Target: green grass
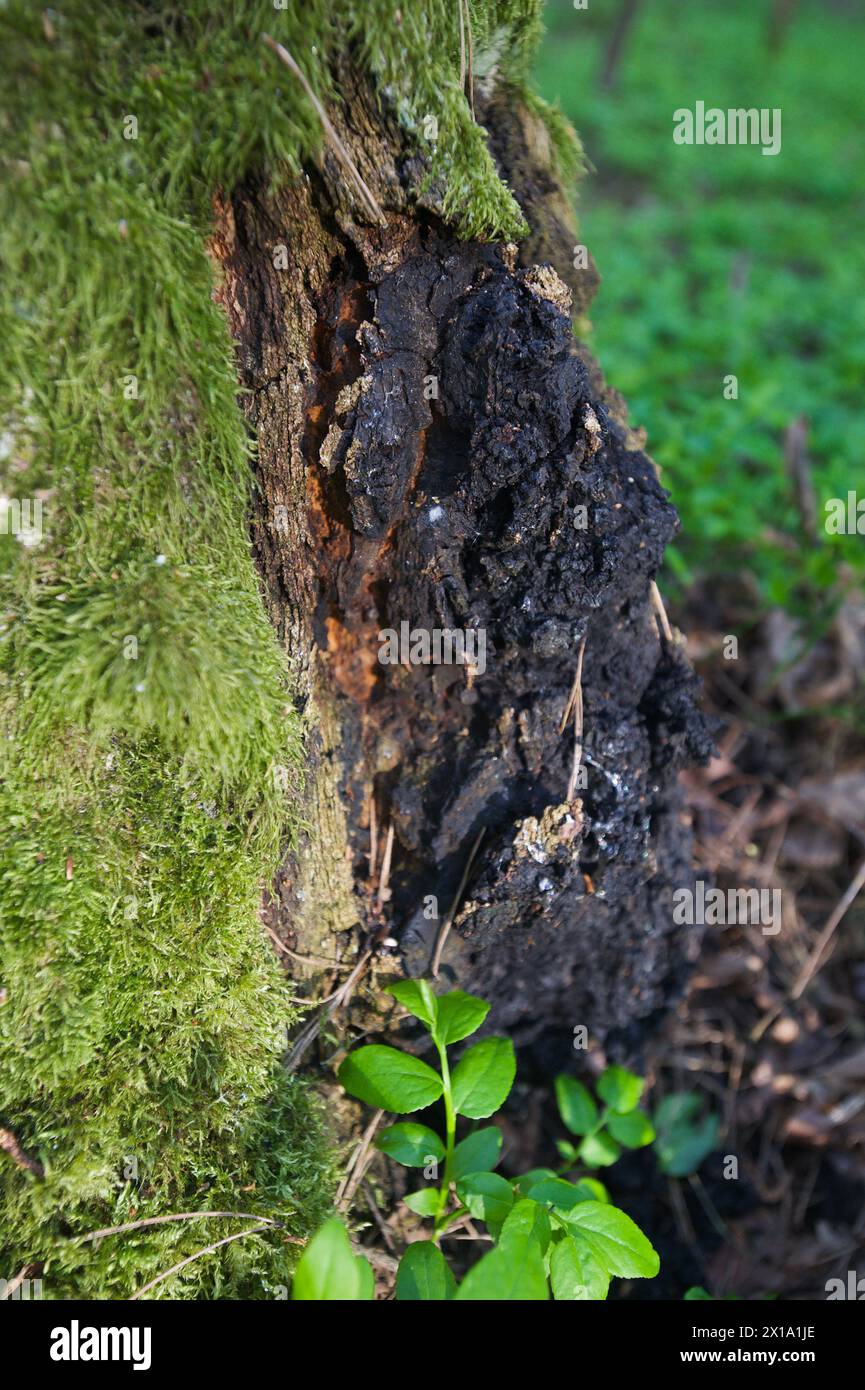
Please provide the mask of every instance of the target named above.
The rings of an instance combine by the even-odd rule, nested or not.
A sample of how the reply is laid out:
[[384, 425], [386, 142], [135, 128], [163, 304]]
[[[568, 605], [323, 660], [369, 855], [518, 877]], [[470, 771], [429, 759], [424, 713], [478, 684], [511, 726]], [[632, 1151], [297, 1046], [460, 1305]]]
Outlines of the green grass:
[[[497, 173], [459, 85], [459, 8], [445, 0], [306, 0], [280, 11], [269, 0], [175, 5], [73, 0], [52, 10], [12, 0], [0, 9], [4, 62], [0, 144], [7, 195], [0, 237], [0, 496], [42, 501], [44, 535], [33, 547], [0, 533], [0, 1047], [0, 1120], [46, 1171], [36, 1180], [0, 1152], [0, 1277], [38, 1260], [46, 1297], [119, 1297], [234, 1226], [197, 1220], [81, 1244], [87, 1230], [177, 1210], [237, 1209], [283, 1217], [293, 1232], [309, 1231], [328, 1210], [334, 1163], [314, 1100], [279, 1064], [287, 1027], [297, 1018], [288, 985], [259, 929], [259, 896], [296, 829], [297, 815], [278, 768], [297, 786], [303, 740], [281, 653], [262, 606], [247, 532], [252, 448], [238, 403], [232, 341], [216, 303], [206, 246], [213, 196], [253, 172], [286, 179], [317, 153], [321, 132], [304, 91], [260, 41], [265, 30], [288, 46], [323, 99], [333, 94], [332, 57], [348, 40], [430, 162], [427, 176], [460, 236], [515, 237], [524, 229], [523, 215]], [[160, 1286], [171, 1297], [269, 1297], [287, 1282], [293, 1248], [273, 1234], [238, 1241]], [[538, 31], [539, 0], [471, 0], [476, 68], [522, 86]], [[438, 119], [438, 140], [423, 143], [426, 116]], [[561, 119], [548, 115], [563, 149]]]
[[[865, 440], [862, 387], [865, 370], [865, 305], [863, 301], [865, 181], [860, 139], [865, 117], [861, 70], [865, 15], [859, 6], [801, 2], [777, 57], [767, 51], [768, 0], [731, 0], [727, 4], [644, 0], [628, 40], [615, 92], [604, 92], [598, 79], [618, 3], [592, 3], [585, 12], [556, 0], [547, 9], [548, 34], [535, 71], [544, 96], [557, 100], [580, 131], [587, 156], [598, 172], [583, 186], [581, 228], [604, 279], [593, 307], [594, 344], [610, 380], [628, 398], [632, 423], [643, 426], [683, 520], [683, 534], [669, 553], [667, 583], [748, 571], [753, 575], [758, 602], [807, 611], [836, 592], [839, 568], [849, 565], [858, 584], [865, 568], [862, 538], [821, 536], [813, 545], [805, 536], [783, 461], [783, 432], [795, 416], [807, 414], [813, 475], [822, 524], [824, 502], [861, 485]], [[709, 106], [782, 108], [782, 151], [774, 159], [749, 146], [674, 146], [672, 111], [700, 100]], [[723, 399], [723, 377], [738, 376], [739, 400]]]

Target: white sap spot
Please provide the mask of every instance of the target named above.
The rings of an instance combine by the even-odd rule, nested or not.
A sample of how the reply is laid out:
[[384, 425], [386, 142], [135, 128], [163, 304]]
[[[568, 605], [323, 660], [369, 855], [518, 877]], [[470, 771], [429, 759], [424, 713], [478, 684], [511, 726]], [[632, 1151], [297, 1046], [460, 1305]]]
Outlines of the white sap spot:
[[440, 506], [432, 506], [428, 512], [428, 517], [431, 522], [436, 522], [444, 516], [444, 509]]

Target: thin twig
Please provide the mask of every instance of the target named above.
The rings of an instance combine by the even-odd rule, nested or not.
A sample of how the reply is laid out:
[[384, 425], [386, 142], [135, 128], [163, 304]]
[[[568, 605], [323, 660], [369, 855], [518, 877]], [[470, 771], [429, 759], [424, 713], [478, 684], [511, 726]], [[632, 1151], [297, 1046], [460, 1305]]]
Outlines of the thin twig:
[[576, 674], [572, 694], [572, 703], [574, 711], [574, 743], [572, 769], [566, 799], [569, 804], [574, 800], [582, 759], [583, 747], [584, 713], [582, 682], [583, 663], [587, 636], [583, 635], [578, 653]]
[[378, 1206], [370, 1183], [365, 1178], [361, 1185], [371, 1213], [383, 1240], [391, 1254], [395, 1253], [396, 1247], [391, 1233]]
[[336, 1201], [336, 1207], [341, 1210], [347, 1208], [365, 1172], [368, 1154], [373, 1137], [385, 1113], [383, 1109], [379, 1109], [374, 1114], [363, 1133], [359, 1146], [340, 1186]]
[[370, 798], [370, 840], [369, 863], [369, 878], [372, 882], [375, 876], [377, 860], [378, 839], [377, 832], [377, 813], [374, 792]]
[[329, 1006], [329, 1012], [333, 1012], [345, 1005], [351, 996], [358, 981], [365, 970], [373, 954], [372, 947], [367, 947], [344, 984], [336, 991]]
[[334, 958], [330, 959], [322, 957], [303, 955], [292, 950], [285, 945], [271, 928], [266, 926], [265, 930], [273, 940], [278, 949], [295, 961], [307, 965], [314, 965], [337, 969], [345, 968], [344, 963]]
[[674, 640], [673, 632], [668, 617], [665, 606], [656, 582], [653, 579], [650, 583], [650, 596], [660, 630], [668, 643], [672, 645]]
[[248, 1235], [265, 1232], [274, 1228], [266, 1224], [253, 1227], [249, 1227], [242, 1231], [235, 1233], [197, 1251], [154, 1278], [135, 1292], [128, 1301], [136, 1301], [153, 1288], [202, 1256], [215, 1252], [219, 1248]]
[[394, 825], [392, 820], [388, 827], [381, 872], [377, 894], [377, 905], [380, 912], [387, 898], [388, 888], [391, 866], [394, 837]]
[[326, 112], [305, 75], [290, 53], [280, 44], [265, 33], [261, 37], [264, 42], [290, 70], [301, 83], [320, 120], [326, 136], [330, 142], [336, 155], [349, 177], [372, 220], [382, 226], [387, 226], [387, 221], [382, 211], [359, 172], [348, 151], [331, 122]]
[[476, 838], [465, 865], [458, 889], [447, 915], [442, 924], [437, 937], [431, 964], [431, 973], [434, 978], [438, 978], [442, 953], [469, 877], [472, 866], [484, 836], [486, 827], [482, 827]]
[[11, 1130], [4, 1128], [0, 1128], [0, 1149], [6, 1152], [20, 1169], [31, 1173], [38, 1178], [44, 1178], [44, 1167], [40, 1162], [26, 1153]]
[[[282, 1223], [276, 1219], [257, 1214], [235, 1211], [207, 1211], [187, 1212], [155, 1216], [141, 1219], [115, 1226], [95, 1230], [75, 1238], [84, 1241], [103, 1238], [112, 1235], [152, 1226], [195, 1219], [218, 1218], [227, 1218], [246, 1219], [260, 1222], [264, 1221], [274, 1227], [282, 1228]], [[305, 1242], [299, 1237], [286, 1236], [285, 1238], [301, 1244]]]
[[569, 721], [577, 690], [581, 682], [581, 659], [578, 652], [578, 660], [574, 679], [560, 724], [559, 729], [559, 736], [563, 733]]
[[793, 986], [790, 997], [797, 1000], [802, 994], [821, 964], [825, 951], [839, 924], [865, 884], [865, 860], [862, 861], [853, 880], [831, 914], [806, 962]]
[[[470, 10], [470, 0], [460, 0], [461, 40], [461, 88], [468, 97], [470, 107], [473, 119], [475, 117], [474, 96], [474, 88], [473, 39]], [[465, 16], [465, 35], [467, 39], [468, 61], [466, 75], [465, 68], [465, 48], [463, 30], [463, 11]]]

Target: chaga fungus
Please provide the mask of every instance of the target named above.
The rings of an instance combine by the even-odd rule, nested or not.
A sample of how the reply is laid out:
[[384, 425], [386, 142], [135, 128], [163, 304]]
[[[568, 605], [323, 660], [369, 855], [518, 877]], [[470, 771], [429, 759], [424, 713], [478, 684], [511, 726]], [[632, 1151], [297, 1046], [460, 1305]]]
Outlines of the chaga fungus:
[[[677, 770], [710, 750], [692, 675], [678, 647], [658, 634], [650, 588], [678, 521], [650, 459], [640, 450], [595, 365], [577, 349], [570, 317], [571, 291], [551, 264], [520, 266], [517, 247], [460, 241], [431, 213], [392, 208], [400, 177], [382, 154], [388, 227], [359, 226], [325, 176], [306, 179], [273, 195], [247, 188], [235, 199], [226, 244], [224, 300], [235, 331], [258, 442], [255, 544], [271, 616], [283, 638], [310, 717], [309, 836], [281, 873], [270, 921], [301, 953], [357, 955], [363, 944], [393, 938], [410, 973], [425, 972], [480, 830], [485, 830], [441, 957], [443, 978], [492, 1000], [491, 1022], [524, 1038], [585, 1024], [597, 1038], [631, 1035], [677, 988], [691, 944], [672, 921], [672, 890], [689, 881], [690, 842], [676, 790]], [[482, 633], [484, 666], [380, 661], [382, 631]], [[576, 783], [573, 718], [561, 729], [583, 647], [581, 749]], [[269, 251], [276, 225], [292, 250], [287, 271], [274, 271]], [[387, 832], [393, 834], [387, 893], [375, 893]]]

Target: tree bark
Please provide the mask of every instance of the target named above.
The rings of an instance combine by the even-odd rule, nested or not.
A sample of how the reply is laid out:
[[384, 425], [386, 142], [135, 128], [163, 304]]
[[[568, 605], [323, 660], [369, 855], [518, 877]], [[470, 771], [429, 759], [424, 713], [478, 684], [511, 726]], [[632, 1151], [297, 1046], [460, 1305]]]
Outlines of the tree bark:
[[[507, 91], [478, 100], [478, 118], [533, 230], [522, 247], [459, 242], [439, 217], [435, 189], [416, 199], [417, 161], [394, 122], [349, 71], [341, 75], [342, 103], [328, 114], [385, 218], [381, 227], [365, 220], [330, 146], [317, 167], [275, 191], [253, 182], [220, 201], [214, 249], [224, 271], [220, 292], [235, 337], [248, 418], [257, 443], [253, 539], [266, 605], [285, 651], [308, 729], [304, 835], [282, 869], [265, 913], [272, 930], [306, 961], [293, 967], [316, 990], [329, 961], [380, 960], [395, 951], [408, 973], [425, 973], [480, 831], [484, 831], [444, 948], [441, 977], [492, 1001], [491, 1023], [525, 1041], [543, 1033], [565, 1039], [580, 1025], [614, 1051], [632, 1047], [644, 1021], [675, 992], [694, 941], [672, 925], [672, 889], [690, 881], [688, 836], [676, 790], [676, 770], [709, 750], [693, 681], [678, 644], [659, 633], [650, 589], [677, 518], [616, 397], [572, 334], [571, 310], [585, 311], [597, 279], [593, 266], [574, 270], [575, 230], [542, 123]], [[486, 635], [486, 665], [383, 664], [381, 631], [460, 630]], [[574, 789], [574, 715], [561, 732], [582, 645], [582, 772]], [[381, 892], [388, 837], [392, 837], [389, 880]]]

